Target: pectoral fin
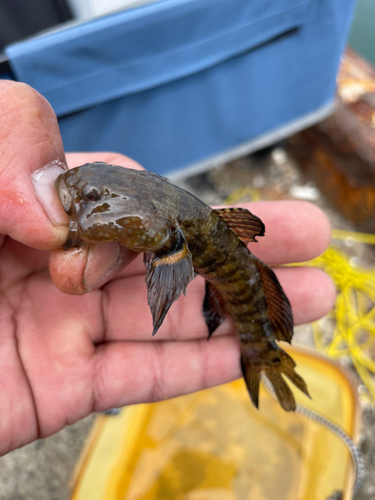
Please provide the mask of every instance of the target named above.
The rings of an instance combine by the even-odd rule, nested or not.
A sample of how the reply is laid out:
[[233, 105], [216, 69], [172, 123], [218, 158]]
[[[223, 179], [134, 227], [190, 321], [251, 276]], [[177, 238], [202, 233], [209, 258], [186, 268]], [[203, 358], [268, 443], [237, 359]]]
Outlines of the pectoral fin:
[[153, 317], [153, 331], [152, 335], [155, 335], [162, 323], [170, 307], [179, 297], [182, 292], [185, 296], [188, 283], [194, 278], [194, 272], [192, 258], [182, 231], [177, 228], [176, 237], [176, 244], [173, 250], [166, 253], [151, 254], [145, 254], [144, 259], [147, 270], [146, 275], [146, 280], [148, 295], [148, 301]]
[[203, 315], [205, 319], [209, 331], [208, 340], [217, 327], [222, 323], [225, 318], [225, 311], [224, 302], [220, 294], [214, 286], [206, 281], [206, 290], [205, 297], [203, 305]]

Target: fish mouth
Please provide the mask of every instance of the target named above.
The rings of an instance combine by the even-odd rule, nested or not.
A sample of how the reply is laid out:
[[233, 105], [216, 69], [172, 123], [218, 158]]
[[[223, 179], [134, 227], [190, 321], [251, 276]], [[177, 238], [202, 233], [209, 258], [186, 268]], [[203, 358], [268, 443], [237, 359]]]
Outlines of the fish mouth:
[[70, 248], [74, 248], [81, 247], [87, 244], [79, 235], [79, 227], [77, 219], [77, 210], [73, 199], [71, 195], [67, 186], [64, 181], [64, 174], [60, 174], [56, 180], [55, 185], [58, 195], [65, 211], [69, 217], [69, 230], [67, 238], [63, 246], [63, 250], [69, 250]]
[[88, 243], [83, 240], [79, 235], [79, 233], [78, 228], [79, 228], [78, 224], [76, 220], [71, 220], [70, 222], [68, 235], [66, 240], [63, 246], [63, 250], [68, 250], [72, 248], [77, 248], [82, 247], [88, 245]]
[[55, 186], [59, 197], [65, 211], [69, 216], [69, 217], [73, 216], [74, 209], [74, 205], [73, 200], [68, 188], [63, 179], [64, 174], [60, 174], [57, 178], [55, 182]]

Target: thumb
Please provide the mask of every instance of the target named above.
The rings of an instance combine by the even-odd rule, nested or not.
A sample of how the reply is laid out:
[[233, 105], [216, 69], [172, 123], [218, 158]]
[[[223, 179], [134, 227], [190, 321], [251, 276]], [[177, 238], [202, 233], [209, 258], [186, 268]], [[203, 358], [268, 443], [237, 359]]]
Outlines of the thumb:
[[25, 84], [0, 80], [0, 233], [5, 234], [22, 243], [38, 249], [51, 249], [61, 247], [67, 237], [69, 221], [61, 205], [54, 187], [54, 179], [66, 168], [63, 145], [56, 117], [49, 103], [37, 92]]

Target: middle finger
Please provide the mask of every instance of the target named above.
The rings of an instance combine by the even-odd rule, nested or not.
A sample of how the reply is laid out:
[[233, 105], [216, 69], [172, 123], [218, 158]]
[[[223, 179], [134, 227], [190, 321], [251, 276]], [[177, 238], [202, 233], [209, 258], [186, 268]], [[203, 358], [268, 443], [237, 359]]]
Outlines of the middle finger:
[[[105, 341], [121, 340], [150, 341], [152, 337], [152, 317], [147, 302], [147, 294], [144, 276], [133, 276], [135, 277], [117, 279], [110, 282], [103, 289], [103, 313], [105, 317], [105, 339], [99, 331], [92, 340], [97, 343]], [[320, 269], [298, 267], [277, 269], [275, 271], [291, 303], [295, 325], [314, 321], [327, 313], [333, 305], [335, 297], [335, 290], [329, 277]], [[171, 307], [162, 325], [155, 336], [156, 340], [187, 339], [194, 339], [207, 337], [208, 331], [202, 312], [205, 289], [204, 280], [198, 277], [189, 284], [186, 297], [182, 296]], [[214, 335], [223, 335], [234, 333], [234, 328], [231, 319], [227, 318], [215, 331]]]

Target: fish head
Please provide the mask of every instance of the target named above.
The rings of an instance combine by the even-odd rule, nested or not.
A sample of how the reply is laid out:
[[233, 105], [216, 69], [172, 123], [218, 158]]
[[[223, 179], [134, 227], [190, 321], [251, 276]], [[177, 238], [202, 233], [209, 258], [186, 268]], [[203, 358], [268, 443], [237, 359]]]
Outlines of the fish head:
[[152, 199], [152, 192], [149, 185], [144, 189], [147, 178], [139, 171], [111, 165], [100, 162], [96, 162], [80, 166], [65, 172], [58, 177], [55, 185], [62, 204], [70, 220], [70, 230], [64, 248], [78, 247], [88, 243], [118, 241], [130, 249], [141, 252], [152, 252], [161, 249], [170, 236], [171, 222], [161, 211]]

